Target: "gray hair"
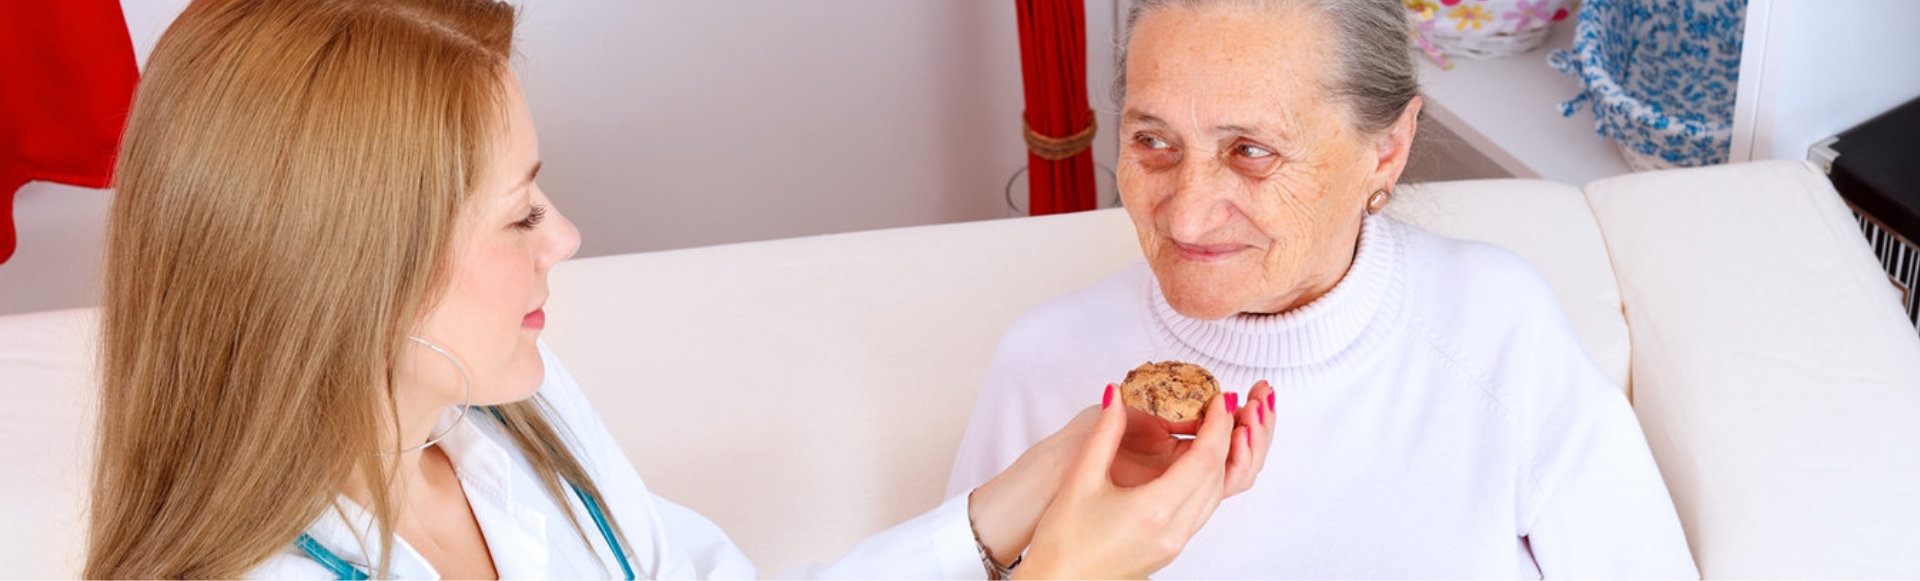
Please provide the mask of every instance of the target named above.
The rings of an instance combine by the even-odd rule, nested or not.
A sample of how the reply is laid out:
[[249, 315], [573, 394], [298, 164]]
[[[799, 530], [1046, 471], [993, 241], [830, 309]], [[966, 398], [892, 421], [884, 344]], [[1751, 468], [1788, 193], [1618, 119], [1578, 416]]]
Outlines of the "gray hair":
[[1349, 109], [1362, 132], [1377, 135], [1383, 133], [1395, 123], [1413, 98], [1420, 94], [1417, 73], [1409, 47], [1409, 26], [1402, 2], [1395, 0], [1133, 0], [1117, 50], [1117, 73], [1111, 92], [1116, 108], [1123, 107], [1126, 86], [1127, 46], [1138, 20], [1145, 14], [1173, 6], [1198, 7], [1231, 2], [1272, 6], [1299, 3], [1326, 17], [1334, 31], [1334, 46], [1338, 67], [1331, 80], [1332, 89]]

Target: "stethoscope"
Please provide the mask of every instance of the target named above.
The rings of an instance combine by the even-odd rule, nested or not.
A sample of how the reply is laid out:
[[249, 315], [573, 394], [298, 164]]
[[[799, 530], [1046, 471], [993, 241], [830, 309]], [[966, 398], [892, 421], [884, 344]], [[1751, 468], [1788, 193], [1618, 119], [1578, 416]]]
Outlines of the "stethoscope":
[[[618, 561], [627, 581], [633, 581], [636, 577], [622, 546], [610, 526], [604, 510], [598, 501], [569, 479], [568, 485], [587, 510], [606, 543]], [[296, 546], [318, 563], [329, 570], [340, 580], [367, 580], [372, 578], [369, 572], [339, 557], [321, 545], [308, 534], [302, 533], [295, 542]], [[497, 419], [503, 421], [498, 410], [490, 406], [485, 408]]]

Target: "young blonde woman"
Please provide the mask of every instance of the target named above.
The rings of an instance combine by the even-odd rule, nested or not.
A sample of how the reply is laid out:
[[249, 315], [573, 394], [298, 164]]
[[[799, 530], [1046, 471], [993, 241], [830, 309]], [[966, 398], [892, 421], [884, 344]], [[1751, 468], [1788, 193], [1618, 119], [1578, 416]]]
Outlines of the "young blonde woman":
[[[514, 22], [512, 7], [488, 0], [199, 0], [185, 10], [153, 52], [125, 136], [111, 222], [102, 329], [102, 411], [85, 575], [92, 578], [277, 577], [318, 578], [753, 578], [752, 565], [711, 522], [649, 492], [569, 375], [540, 341], [548, 269], [578, 248], [578, 234], [534, 180], [540, 166], [535, 130], [508, 61]], [[1224, 497], [1250, 487], [1273, 430], [1256, 403], [1231, 412], [1219, 397], [1193, 444], [1175, 458], [1132, 450], [1128, 421], [1108, 386], [1102, 406], [1085, 412], [990, 482], [874, 538], [816, 574], [839, 577], [981, 577], [1021, 561], [1015, 576], [1141, 577], [1170, 561]], [[1115, 487], [1110, 473], [1158, 475], [1138, 487]]]

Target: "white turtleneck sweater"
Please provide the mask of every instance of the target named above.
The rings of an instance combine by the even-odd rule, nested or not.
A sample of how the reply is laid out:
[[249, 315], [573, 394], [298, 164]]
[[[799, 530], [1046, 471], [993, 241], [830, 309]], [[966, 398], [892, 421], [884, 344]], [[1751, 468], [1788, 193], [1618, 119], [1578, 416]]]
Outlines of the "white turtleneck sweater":
[[1681, 526], [1635, 417], [1624, 395], [1588, 358], [1545, 281], [1522, 258], [1496, 246], [1450, 239], [1377, 215], [1365, 220], [1354, 262], [1341, 282], [1323, 297], [1287, 313], [1207, 321], [1182, 317], [1167, 304], [1146, 264], [1136, 264], [1097, 284], [1043, 304], [1020, 318], [1002, 339], [953, 468], [949, 496], [978, 486], [1085, 407], [1097, 403], [1103, 387], [1144, 362], [1174, 359], [1201, 364], [1213, 372], [1226, 390], [1243, 392], [1263, 378], [1276, 388], [1276, 434], [1268, 460], [1253, 489], [1225, 501], [1161, 578], [1698, 578]]

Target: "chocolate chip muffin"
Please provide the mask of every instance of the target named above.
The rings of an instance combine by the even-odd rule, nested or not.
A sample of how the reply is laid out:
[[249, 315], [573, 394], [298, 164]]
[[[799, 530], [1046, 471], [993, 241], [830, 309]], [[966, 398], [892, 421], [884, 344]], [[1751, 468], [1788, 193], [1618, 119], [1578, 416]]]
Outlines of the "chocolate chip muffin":
[[1210, 400], [1221, 392], [1216, 380], [1203, 366], [1178, 361], [1148, 362], [1130, 371], [1119, 388], [1124, 402], [1129, 407], [1146, 412], [1171, 422], [1199, 421]]

